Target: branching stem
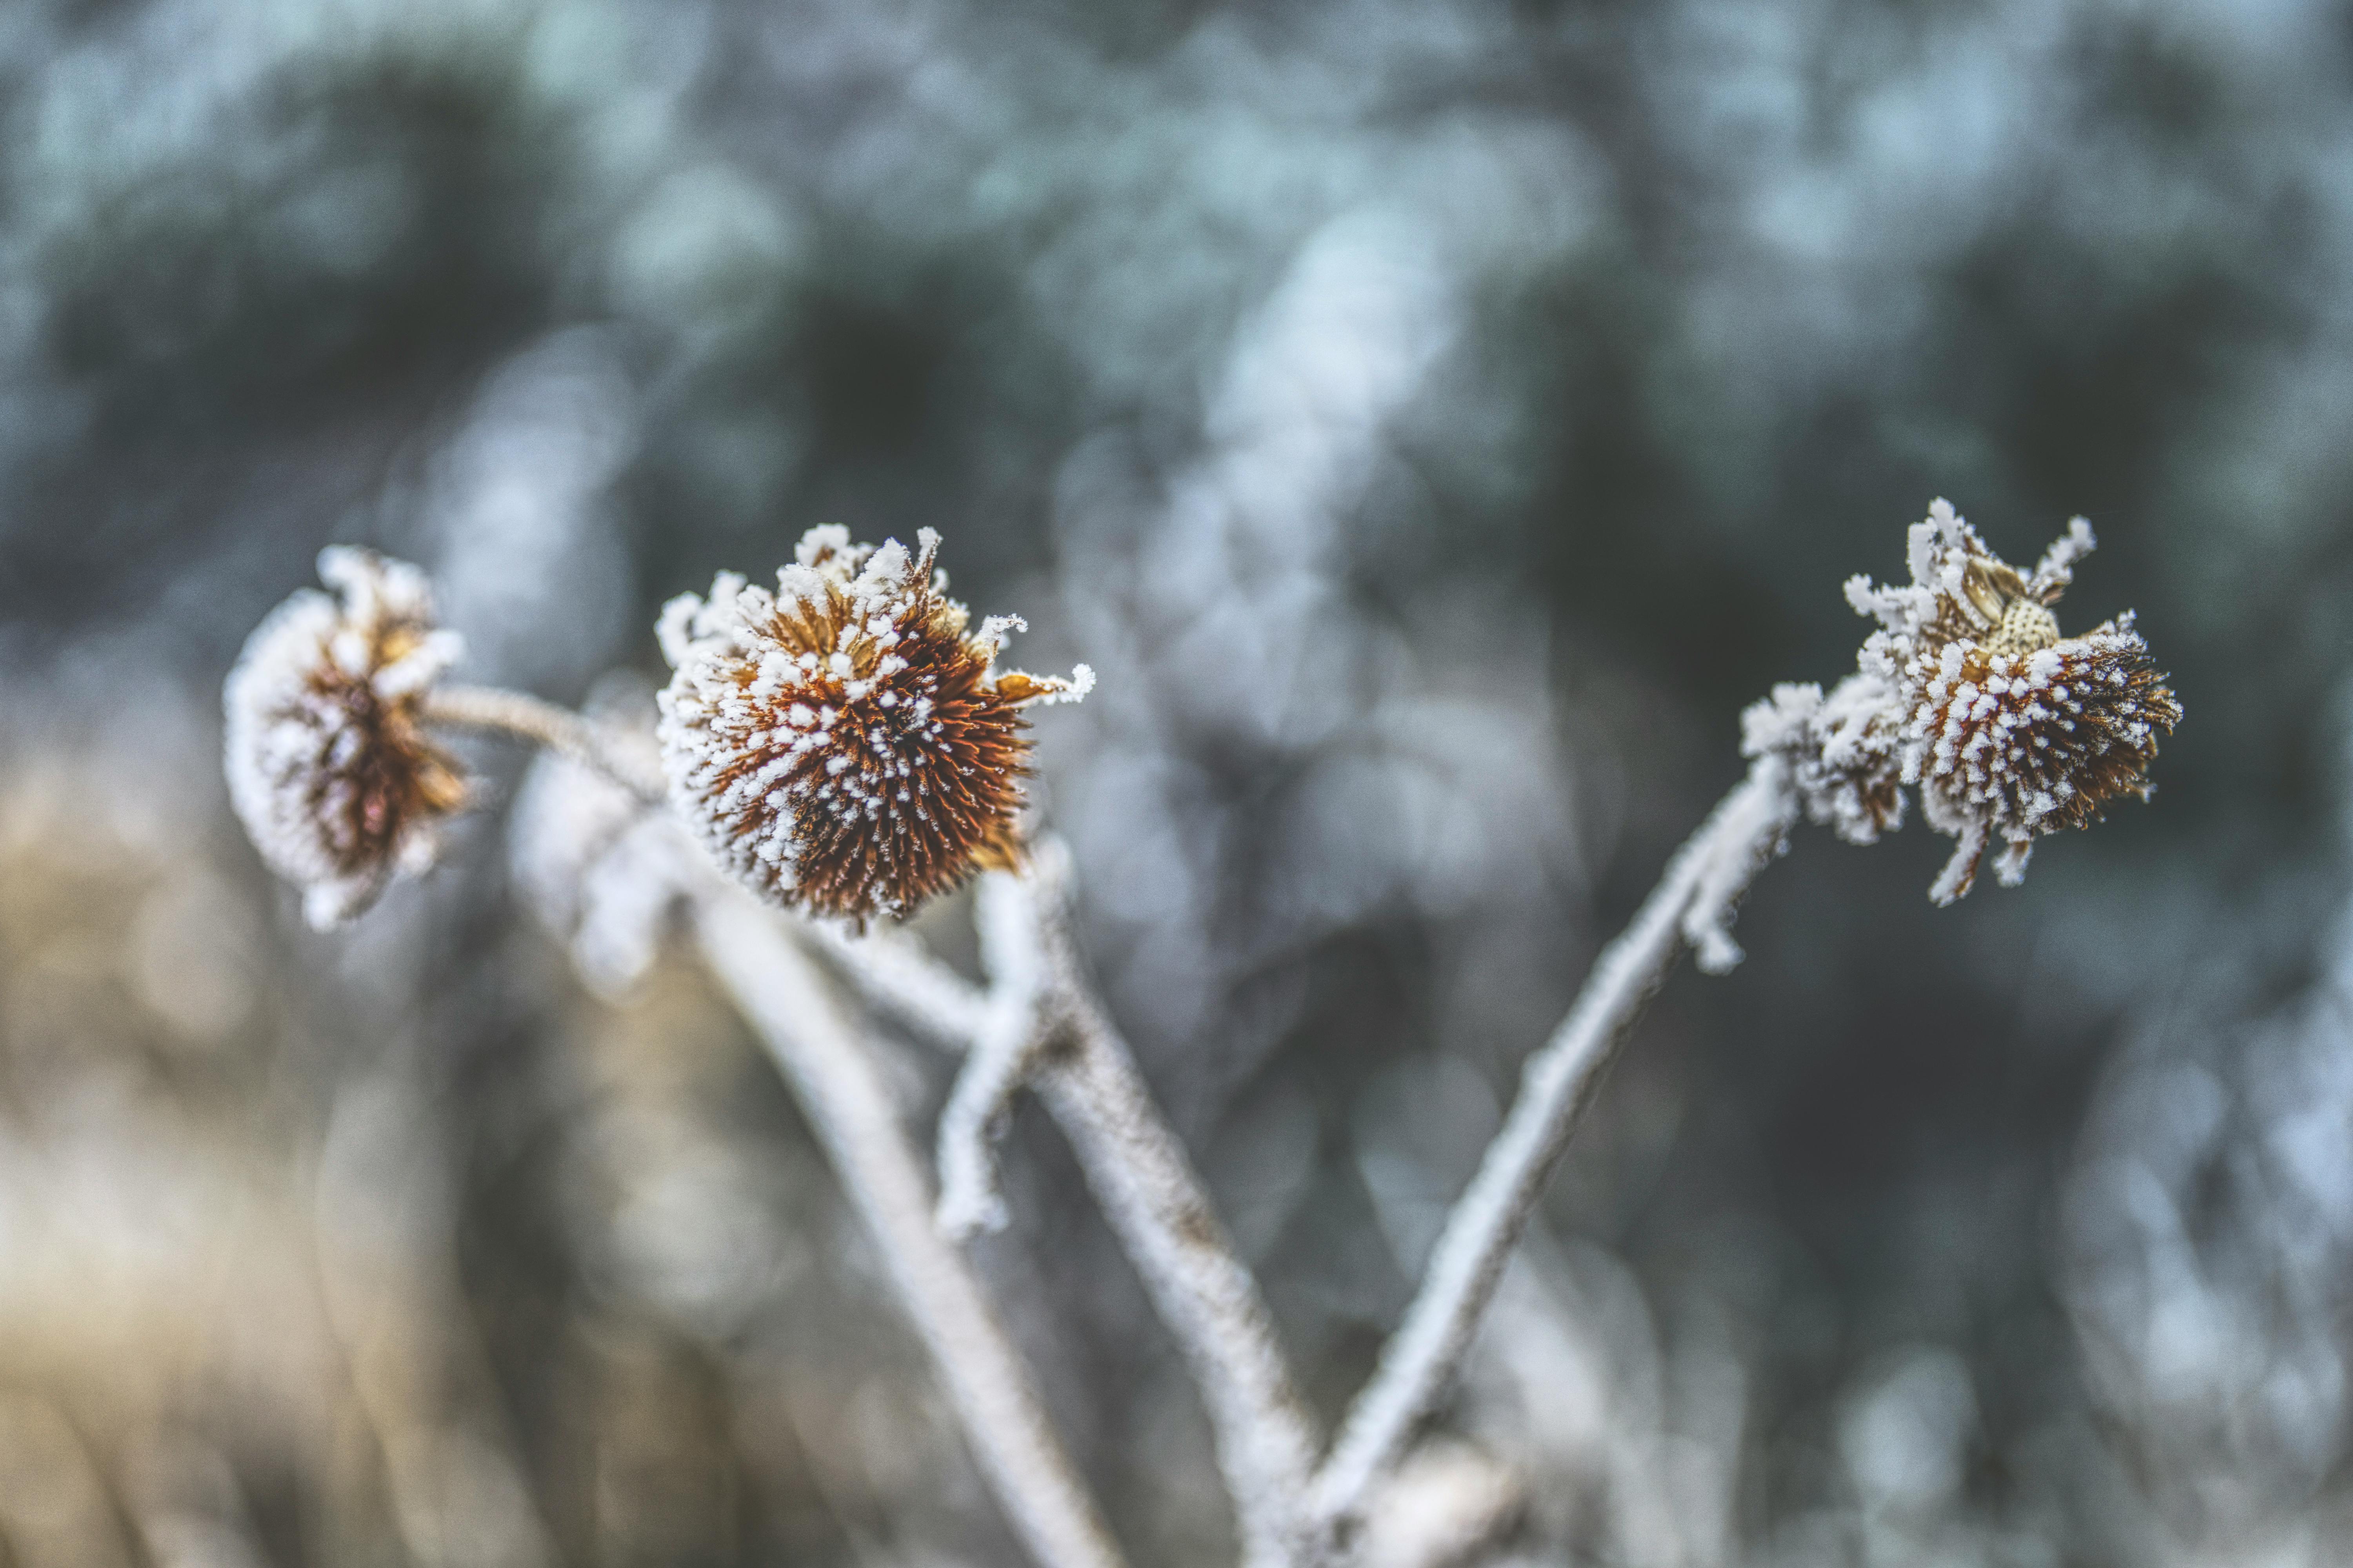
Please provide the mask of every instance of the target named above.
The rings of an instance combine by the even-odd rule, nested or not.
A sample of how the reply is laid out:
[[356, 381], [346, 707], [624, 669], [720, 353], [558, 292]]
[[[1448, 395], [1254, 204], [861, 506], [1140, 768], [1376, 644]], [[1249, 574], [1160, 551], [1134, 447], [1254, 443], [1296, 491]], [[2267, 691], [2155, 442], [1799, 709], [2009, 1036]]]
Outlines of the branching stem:
[[[886, 937], [818, 937], [861, 990], [944, 1044], [976, 1051], [954, 1099], [967, 1103], [962, 1125], [942, 1129], [942, 1159], [962, 1172], [958, 1183], [988, 1182], [987, 1153], [975, 1135], [1028, 1077], [1069, 1140], [1102, 1208], [1176, 1344], [1204, 1400], [1248, 1564], [1289, 1564], [1314, 1555], [1301, 1512], [1319, 1442], [1253, 1276], [1234, 1248], [1181, 1142], [1168, 1127], [1131, 1054], [1092, 992], [1069, 931], [1059, 844], [1039, 845], [1032, 871], [1012, 886], [985, 889], [987, 926], [1027, 919], [1038, 964], [1037, 1048], [1010, 1058], [999, 1049], [992, 1002], [922, 954]], [[999, 931], [985, 947], [1018, 950], [1017, 932]]]
[[1167, 1126], [1127, 1048], [1088, 993], [1069, 984], [1067, 944], [1049, 940], [1059, 973], [1055, 1004], [1065, 1037], [1039, 1076], [1038, 1089], [1078, 1155], [1092, 1189], [1181, 1351], [1210, 1416], [1219, 1466], [1235, 1509], [1246, 1566], [1295, 1563], [1308, 1551], [1300, 1512], [1318, 1444], [1314, 1424], [1298, 1394], [1257, 1282], [1219, 1222], [1184, 1147]]

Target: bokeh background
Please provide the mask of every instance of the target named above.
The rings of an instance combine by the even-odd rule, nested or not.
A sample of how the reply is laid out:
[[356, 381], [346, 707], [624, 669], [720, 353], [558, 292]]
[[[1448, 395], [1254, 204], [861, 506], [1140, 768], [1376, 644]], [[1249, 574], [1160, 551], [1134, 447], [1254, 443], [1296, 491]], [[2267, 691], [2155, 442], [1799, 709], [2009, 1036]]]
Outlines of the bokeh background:
[[[217, 763], [219, 683], [245, 635], [332, 541], [367, 542], [433, 569], [477, 680], [644, 703], [656, 606], [724, 565], [763, 576], [819, 521], [872, 538], [937, 526], [960, 595], [1030, 618], [1018, 663], [1102, 672], [1086, 705], [1040, 715], [1040, 808], [1077, 851], [1090, 958], [1164, 1100], [1207, 1169], [1327, 1418], [1359, 1381], [1528, 1051], [1682, 837], [1737, 773], [1736, 713], [1777, 679], [1835, 679], [1862, 635], [1841, 581], [1903, 571], [1903, 528], [1945, 494], [2014, 559], [2088, 513], [2105, 542], [2059, 613], [2073, 630], [2131, 605], [2188, 708], [2148, 805], [2043, 847], [2026, 885], [1933, 910], [1923, 895], [1946, 847], [1917, 825], [1866, 851], [1804, 828], [1743, 910], [1744, 967], [1669, 984], [1580, 1138], [1444, 1424], [1520, 1470], [1529, 1501], [1494, 1559], [1620, 1564], [2315, 1564], [2353, 1562], [2353, 11], [2319, 1], [1359, 0], [1249, 5], [1153, 0], [18, 0], [0, 27], [0, 1562], [49, 1564], [1008, 1564], [1018, 1561], [803, 1124], [742, 1026], [683, 950], [617, 997], [590, 994], [513, 890], [503, 819], [521, 759], [479, 748], [488, 787], [441, 868], [339, 935], [309, 934], [228, 816]], [[1018, 1224], [979, 1253], [1139, 1568], [1230, 1560], [1199, 1409], [1048, 1122], [1025, 1111], [1007, 1155]], [[948, 1065], [902, 1042], [890, 1059], [920, 1126]], [[925, 925], [953, 962], [972, 952], [954, 905]]]

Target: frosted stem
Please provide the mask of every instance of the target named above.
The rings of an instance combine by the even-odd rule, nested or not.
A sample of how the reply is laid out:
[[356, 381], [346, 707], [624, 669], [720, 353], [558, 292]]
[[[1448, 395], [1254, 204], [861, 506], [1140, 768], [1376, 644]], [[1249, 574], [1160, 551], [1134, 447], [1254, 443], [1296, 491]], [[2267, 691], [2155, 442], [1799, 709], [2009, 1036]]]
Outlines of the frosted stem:
[[868, 1055], [809, 963], [774, 915], [733, 888], [702, 891], [694, 901], [695, 928], [707, 960], [781, 1068], [880, 1252], [968, 1436], [968, 1447], [1017, 1532], [1044, 1568], [1120, 1568], [1121, 1558], [1034, 1391], [1026, 1367], [965, 1261], [937, 1234], [921, 1162]]
[[854, 935], [841, 922], [812, 920], [801, 924], [809, 940], [866, 998], [885, 1008], [941, 1048], [957, 1052], [966, 1049], [989, 1025], [989, 999], [983, 992], [925, 952], [916, 940], [887, 926]]
[[[1235, 1251], [1181, 1142], [1168, 1128], [1128, 1048], [1110, 1024], [1079, 963], [1060, 893], [1063, 852], [1051, 842], [1038, 847], [1033, 873], [982, 908], [986, 951], [1008, 946], [1008, 933], [987, 930], [1027, 905], [1042, 973], [1038, 1011], [1041, 1048], [1020, 1064], [1074, 1150], [1093, 1194], [1186, 1362], [1209, 1417], [1220, 1468], [1235, 1508], [1245, 1564], [1290, 1563], [1314, 1554], [1302, 1510], [1318, 1443], [1314, 1424], [1298, 1394], [1255, 1279]], [[910, 948], [893, 949], [886, 933], [860, 938], [828, 932], [818, 939], [871, 999], [949, 1045], [972, 1047], [987, 1032], [990, 1005], [962, 980]], [[974, 1103], [1001, 1103], [1024, 1079], [1018, 1069], [1008, 1081], [999, 1063], [971, 1082]]]
[[1240, 1261], [1181, 1142], [1166, 1124], [1131, 1054], [1092, 992], [1070, 936], [1063, 903], [1049, 889], [1038, 901], [1051, 1010], [1063, 1033], [1060, 1048], [1047, 1058], [1037, 1080], [1040, 1093], [1077, 1154], [1097, 1201], [1150, 1293], [1202, 1394], [1213, 1430], [1218, 1459], [1236, 1511], [1246, 1565], [1293, 1563], [1310, 1551], [1301, 1513], [1319, 1438], [1295, 1388], [1271, 1318], [1250, 1270]]
[[1289, 1563], [1301, 1553], [1300, 1511], [1317, 1445], [1313, 1424], [1297, 1394], [1255, 1279], [1240, 1260], [1184, 1149], [1162, 1118], [1127, 1048], [1091, 1002], [1065, 994], [1064, 1044], [1039, 1076], [1038, 1089], [1080, 1158], [1091, 1188], [1185, 1358], [1211, 1420], [1219, 1463], [1235, 1507], [1245, 1563]]
[[989, 1145], [1047, 1041], [1038, 1004], [1044, 976], [1035, 887], [1025, 878], [992, 873], [978, 885], [976, 916], [984, 963], [992, 981], [985, 1013], [938, 1126], [936, 1159], [942, 1183], [936, 1223], [950, 1239], [964, 1240], [978, 1232], [1002, 1229], [1008, 1219]]
[[427, 692], [423, 704], [424, 716], [433, 723], [507, 735], [558, 752], [596, 770], [651, 806], [662, 804], [668, 788], [657, 761], [649, 752], [639, 753], [594, 722], [569, 710], [528, 695], [495, 688], [438, 687]]
[[1524, 1064], [1521, 1092], [1474, 1178], [1450, 1213], [1413, 1303], [1383, 1352], [1377, 1372], [1356, 1399], [1314, 1486], [1310, 1517], [1324, 1528], [1335, 1528], [1357, 1515], [1372, 1485], [1396, 1459], [1411, 1430], [1451, 1381], [1522, 1232], [1576, 1125], [1633, 1020], [1664, 978], [1687, 935], [1717, 961], [1738, 955], [1723, 931], [1729, 905], [1779, 847], [1797, 808], [1782, 763], [1760, 759], [1679, 851], [1627, 929], [1599, 954], [1577, 999], [1548, 1041]]

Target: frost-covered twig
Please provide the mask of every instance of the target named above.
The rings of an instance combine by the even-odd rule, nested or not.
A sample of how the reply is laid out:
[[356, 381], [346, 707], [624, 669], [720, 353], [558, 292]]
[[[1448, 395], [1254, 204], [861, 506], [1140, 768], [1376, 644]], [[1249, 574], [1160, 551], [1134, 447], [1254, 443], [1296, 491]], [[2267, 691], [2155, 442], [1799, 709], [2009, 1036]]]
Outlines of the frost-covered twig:
[[[1113, 1229], [1136, 1268], [1202, 1394], [1249, 1563], [1289, 1563], [1311, 1552], [1301, 1513], [1318, 1442], [1255, 1279], [1232, 1246], [1181, 1142], [1167, 1126], [1131, 1054], [1093, 994], [1069, 932], [1060, 870], [1067, 853], [1050, 840], [1035, 850], [1030, 873], [991, 876], [984, 885], [984, 926], [1027, 916], [1033, 924], [1043, 991], [1037, 1003], [1042, 1049], [981, 1070], [970, 1091], [975, 1103], [999, 1107], [1021, 1080], [1002, 1068], [1026, 1063], [1030, 1079], [1072, 1146]], [[929, 960], [903, 951], [878, 959], [892, 939], [821, 934], [819, 940], [871, 999], [932, 1033], [954, 1011], [970, 1019], [957, 1044], [972, 1046], [988, 1035], [989, 1005]], [[999, 952], [1024, 939], [1000, 929], [987, 944]]]
[[1131, 1054], [1084, 982], [1060, 908], [1049, 902], [1041, 912], [1053, 1007], [1065, 1036], [1039, 1077], [1039, 1090], [1078, 1155], [1092, 1189], [1186, 1359], [1212, 1423], [1219, 1465], [1235, 1508], [1245, 1564], [1291, 1563], [1310, 1550], [1300, 1510], [1319, 1444], [1314, 1422], [1299, 1396], [1257, 1282], [1231, 1243], [1184, 1147], [1166, 1124]]
[[590, 766], [649, 805], [662, 804], [668, 790], [657, 759], [649, 751], [639, 752], [607, 732], [591, 720], [525, 694], [494, 688], [438, 687], [426, 695], [420, 715], [431, 723], [513, 736]]
[[1384, 1352], [1377, 1373], [1357, 1398], [1314, 1486], [1313, 1518], [1328, 1525], [1352, 1517], [1454, 1373], [1536, 1201], [1628, 1028], [1666, 974], [1685, 939], [1718, 959], [1738, 956], [1723, 930], [1730, 904], [1778, 847], [1799, 808], [1781, 758], [1761, 757], [1677, 855], [1629, 927], [1599, 957], [1579, 996], [1547, 1043], [1526, 1061], [1519, 1098], [1468, 1188], [1451, 1212], [1413, 1303]]
[[918, 1156], [865, 1049], [778, 919], [739, 890], [712, 888], [693, 901], [695, 928], [706, 958], [783, 1070], [879, 1249], [971, 1440], [970, 1449], [1019, 1535], [1046, 1568], [1118, 1568], [1121, 1557], [1043, 1410], [1024, 1364], [966, 1262], [938, 1233]]
[[977, 889], [976, 916], [985, 965], [992, 981], [984, 1018], [971, 1037], [971, 1048], [939, 1121], [936, 1155], [941, 1188], [937, 1216], [943, 1234], [960, 1241], [984, 1230], [1001, 1230], [1008, 1219], [988, 1145], [1049, 1039], [1039, 1005], [1045, 977], [1036, 888], [1029, 878], [997, 874], [985, 879]]
[[894, 928], [880, 927], [859, 935], [839, 921], [816, 920], [800, 926], [809, 942], [870, 1001], [883, 1007], [940, 1048], [959, 1052], [967, 1048], [989, 1023], [988, 995], [931, 955], [916, 939]]

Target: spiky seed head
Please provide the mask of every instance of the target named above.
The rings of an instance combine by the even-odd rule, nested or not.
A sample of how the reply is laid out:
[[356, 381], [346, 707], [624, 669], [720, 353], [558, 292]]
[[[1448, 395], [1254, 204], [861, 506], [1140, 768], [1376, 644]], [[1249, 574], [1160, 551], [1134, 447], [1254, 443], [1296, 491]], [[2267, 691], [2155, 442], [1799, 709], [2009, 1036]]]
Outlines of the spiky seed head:
[[323, 930], [365, 910], [396, 874], [421, 872], [435, 858], [439, 821], [463, 806], [469, 791], [459, 765], [430, 741], [421, 710], [430, 688], [461, 651], [457, 635], [435, 625], [429, 578], [418, 568], [356, 549], [332, 546], [319, 556], [318, 573], [333, 595], [305, 588], [279, 605], [249, 637], [225, 685], [225, 768], [232, 804], [267, 865], [302, 890], [308, 921]]
[[1917, 786], [1928, 824], [1958, 842], [1930, 893], [1940, 903], [1967, 893], [1988, 847], [2001, 839], [1996, 871], [2005, 886], [2021, 880], [2036, 837], [2097, 820], [2107, 804], [2126, 795], [2148, 796], [2147, 772], [2161, 737], [2179, 721], [2182, 708], [2155, 668], [2129, 612], [2078, 637], [2064, 637], [2051, 607], [2072, 579], [2073, 564], [2094, 546], [2089, 524], [2076, 518], [2030, 574], [2000, 559], [1947, 503], [1939, 500], [1910, 533], [1910, 585], [1880, 587], [1859, 576], [1847, 585], [1850, 602], [1882, 623], [1862, 649], [1857, 678], [1883, 695], [1885, 724], [1904, 783]]
[[994, 659], [1019, 617], [988, 617], [975, 630], [935, 565], [939, 536], [923, 529], [913, 552], [897, 542], [853, 545], [844, 529], [811, 529], [771, 593], [722, 572], [706, 596], [683, 595], [666, 606], [659, 631], [674, 675], [661, 697], [660, 741], [673, 799], [722, 864], [757, 890], [780, 902], [852, 920], [906, 912], [981, 868], [1015, 865], [1019, 852], [1018, 813], [1029, 752], [1021, 709], [1083, 697], [1093, 679], [1083, 665], [1069, 679], [994, 670]]

